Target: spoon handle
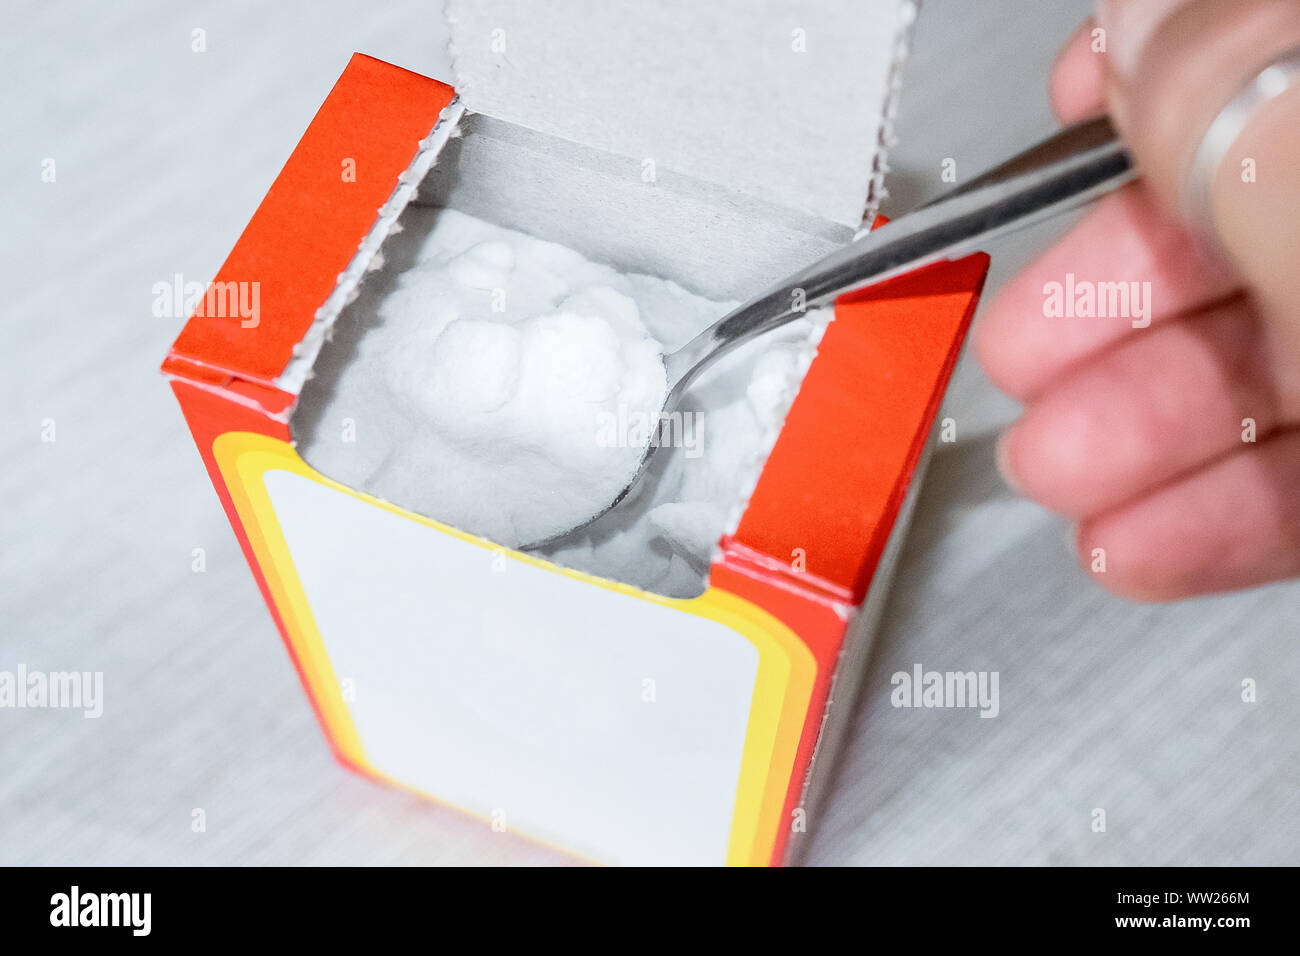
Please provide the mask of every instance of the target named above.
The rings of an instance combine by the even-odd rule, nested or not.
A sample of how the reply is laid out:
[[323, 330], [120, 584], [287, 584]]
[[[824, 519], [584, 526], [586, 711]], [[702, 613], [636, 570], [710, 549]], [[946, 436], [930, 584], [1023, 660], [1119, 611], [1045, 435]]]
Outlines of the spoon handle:
[[895, 221], [866, 234], [801, 271], [727, 315], [684, 346], [665, 357], [670, 382], [678, 392], [707, 365], [736, 346], [802, 316], [806, 310], [830, 304], [836, 297], [935, 262], [956, 259], [974, 252], [988, 239], [1025, 227], [1094, 200], [1136, 178], [1138, 173], [1107, 116], [1070, 126], [1006, 162]]

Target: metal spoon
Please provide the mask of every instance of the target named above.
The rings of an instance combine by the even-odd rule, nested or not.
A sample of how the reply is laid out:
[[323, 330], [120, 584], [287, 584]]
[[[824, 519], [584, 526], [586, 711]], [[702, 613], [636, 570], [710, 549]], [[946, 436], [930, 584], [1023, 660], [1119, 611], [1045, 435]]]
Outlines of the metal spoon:
[[[674, 412], [690, 384], [712, 363], [740, 345], [803, 316], [807, 310], [831, 304], [838, 297], [928, 265], [969, 255], [991, 238], [1020, 229], [1092, 201], [1136, 178], [1138, 173], [1108, 118], [1100, 117], [1067, 128], [977, 178], [906, 215], [867, 234], [791, 276], [768, 291], [734, 310], [677, 350], [664, 356], [669, 386], [663, 414]], [[582, 530], [622, 502], [642, 478], [659, 443], [651, 441], [632, 480], [609, 505], [575, 528], [520, 548], [528, 551], [555, 544]]]

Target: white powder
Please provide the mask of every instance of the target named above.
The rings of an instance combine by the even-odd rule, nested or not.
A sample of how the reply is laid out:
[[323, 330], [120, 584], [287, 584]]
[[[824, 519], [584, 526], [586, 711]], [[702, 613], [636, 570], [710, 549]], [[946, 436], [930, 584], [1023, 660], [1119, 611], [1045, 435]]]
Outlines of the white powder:
[[[667, 390], [661, 354], [682, 344], [736, 304], [701, 298], [662, 278], [617, 272], [568, 249], [452, 211], [410, 207], [401, 232], [385, 245], [386, 272], [372, 277], [318, 366], [292, 425], [304, 458], [324, 474], [383, 499], [507, 546], [543, 539], [580, 525], [613, 501], [634, 475]], [[680, 446], [656, 451], [650, 472], [626, 500], [580, 535], [545, 553], [556, 562], [674, 596], [691, 596], [703, 590], [710, 553], [748, 493], [810, 357], [814, 323], [804, 320], [728, 357], [691, 388], [672, 433]]]

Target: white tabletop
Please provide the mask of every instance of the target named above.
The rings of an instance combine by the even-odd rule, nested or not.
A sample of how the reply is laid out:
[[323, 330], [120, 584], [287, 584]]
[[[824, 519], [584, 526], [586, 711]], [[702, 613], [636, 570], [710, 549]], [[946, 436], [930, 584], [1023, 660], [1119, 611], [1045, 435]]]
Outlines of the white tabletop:
[[[0, 670], [103, 671], [105, 713], [96, 721], [73, 711], [0, 709], [0, 863], [552, 863], [564, 858], [510, 834], [344, 772], [332, 760], [158, 366], [183, 320], [152, 315], [154, 282], [211, 278], [354, 48], [440, 78], [450, 78], [438, 2], [229, 2], [25, 3], [11, 15], [0, 43], [5, 150], [0, 153], [3, 303], [0, 560]], [[927, 481], [832, 798], [813, 825], [808, 858], [814, 863], [1300, 863], [1300, 584], [1167, 606], [1142, 608], [1106, 596], [1075, 567], [1063, 523], [1007, 493], [993, 471], [992, 439], [1016, 406], [994, 393], [969, 355], [960, 366], [943, 414], [955, 418], [960, 441], [940, 447]], [[1055, 47], [1088, 6], [1081, 0], [940, 0], [921, 17], [890, 181], [894, 213], [938, 189], [942, 158], [971, 173], [1050, 129], [1042, 82]], [[992, 721], [965, 710], [897, 710], [888, 705], [889, 675], [919, 662], [927, 668], [999, 671], [1002, 712]], [[1044, 233], [994, 249], [996, 282]], [[1241, 701], [1242, 679], [1258, 681], [1258, 703]], [[1093, 809], [1106, 810], [1107, 832], [1092, 832]], [[193, 548], [205, 549], [206, 572], [192, 573]], [[205, 30], [206, 52], [192, 52], [194, 29]], [[44, 159], [55, 160], [56, 182], [42, 182]], [[206, 830], [193, 831], [194, 810], [204, 810]], [[53, 419], [56, 441], [41, 441]]]

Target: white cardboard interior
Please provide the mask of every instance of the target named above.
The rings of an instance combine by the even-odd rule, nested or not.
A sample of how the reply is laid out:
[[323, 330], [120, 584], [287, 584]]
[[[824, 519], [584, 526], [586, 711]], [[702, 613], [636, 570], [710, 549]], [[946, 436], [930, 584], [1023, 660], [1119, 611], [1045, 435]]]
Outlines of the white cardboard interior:
[[683, 174], [849, 226], [860, 224], [867, 205], [875, 158], [888, 113], [899, 36], [906, 33], [915, 11], [912, 0], [660, 0], [635, 3], [577, 0], [525, 3], [512, 0], [445, 0], [458, 91], [469, 109], [575, 142]]
[[653, 181], [643, 180], [639, 164], [620, 156], [562, 140], [483, 115], [467, 114], [460, 124], [461, 134], [449, 139], [419, 189], [415, 202], [452, 208], [571, 248], [623, 271], [635, 271], [665, 277], [709, 298], [744, 300], [782, 276], [825, 255], [852, 238], [852, 228], [807, 215], [669, 171], [659, 171]]

